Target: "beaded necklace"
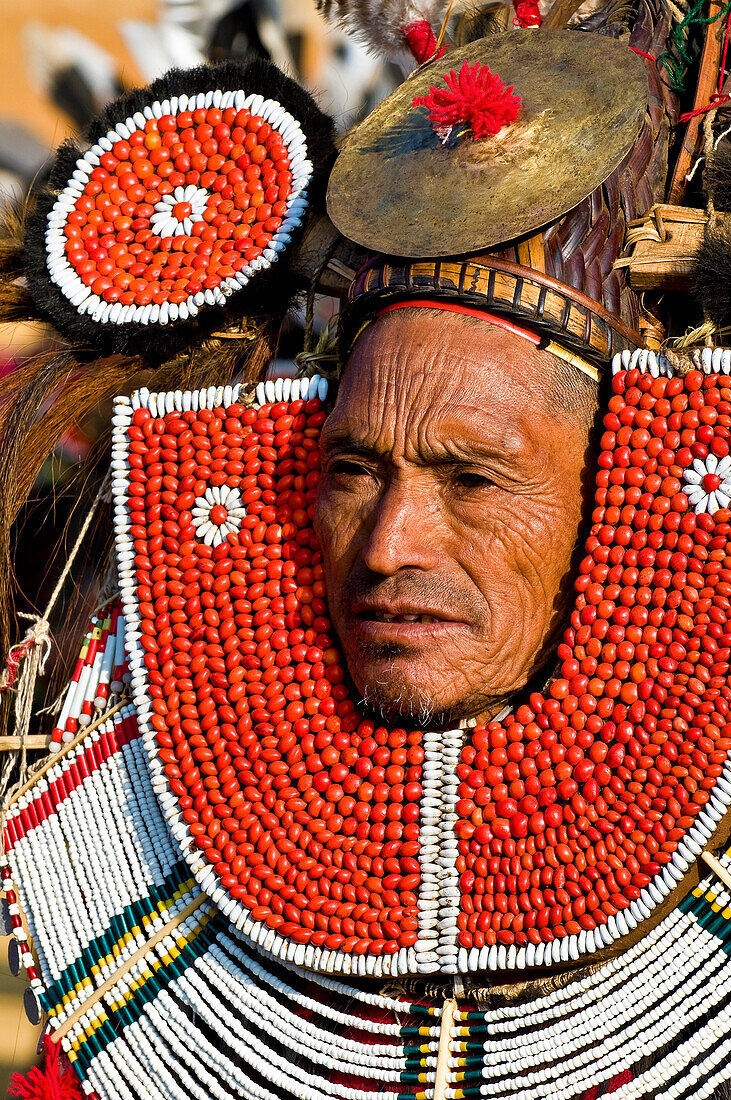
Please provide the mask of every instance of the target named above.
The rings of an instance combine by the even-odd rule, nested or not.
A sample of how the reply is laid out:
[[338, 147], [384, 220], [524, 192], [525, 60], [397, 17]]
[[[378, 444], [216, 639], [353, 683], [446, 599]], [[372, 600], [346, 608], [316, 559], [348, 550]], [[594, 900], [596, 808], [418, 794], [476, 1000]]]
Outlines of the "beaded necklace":
[[377, 728], [356, 712], [327, 612], [320, 554], [311, 527], [326, 382], [263, 384], [248, 408], [235, 390], [138, 396], [117, 406], [114, 452], [117, 542], [134, 692], [159, 798], [199, 883], [251, 941], [299, 965], [364, 975], [521, 969], [578, 960], [628, 936], [682, 880], [728, 809], [728, 635], [724, 632], [731, 576], [725, 557], [729, 515], [724, 468], [731, 409], [725, 373], [669, 378], [654, 365], [616, 372], [600, 457], [596, 504], [569, 628], [559, 649], [560, 670], [544, 695], [536, 693], [512, 715], [474, 730], [434, 734]]

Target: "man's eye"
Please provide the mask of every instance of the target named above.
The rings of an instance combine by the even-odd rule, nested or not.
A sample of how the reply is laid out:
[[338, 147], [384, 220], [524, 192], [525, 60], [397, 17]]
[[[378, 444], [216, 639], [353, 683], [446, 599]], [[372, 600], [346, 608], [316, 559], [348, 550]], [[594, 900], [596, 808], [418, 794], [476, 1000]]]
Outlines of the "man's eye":
[[455, 477], [455, 484], [458, 489], [465, 491], [473, 491], [488, 488], [494, 483], [487, 475], [472, 471], [464, 471], [459, 473]]
[[352, 460], [341, 459], [333, 462], [330, 466], [331, 473], [336, 477], [347, 479], [366, 476], [371, 476], [372, 471], [367, 467], [362, 464]]

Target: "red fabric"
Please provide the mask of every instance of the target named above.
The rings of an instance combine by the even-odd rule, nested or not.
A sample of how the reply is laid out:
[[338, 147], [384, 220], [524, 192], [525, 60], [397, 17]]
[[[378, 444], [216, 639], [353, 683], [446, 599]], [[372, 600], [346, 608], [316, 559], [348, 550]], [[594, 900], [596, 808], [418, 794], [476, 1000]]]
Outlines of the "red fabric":
[[616, 1092], [619, 1088], [629, 1083], [634, 1079], [631, 1071], [627, 1069], [610, 1079], [606, 1086], [595, 1086], [582, 1094], [579, 1100], [599, 1100], [600, 1097]]
[[328, 1080], [332, 1084], [341, 1086], [345, 1088], [356, 1089], [361, 1092], [363, 1100], [367, 1100], [371, 1096], [379, 1095], [383, 1093], [392, 1093], [395, 1098], [404, 1093], [405, 1086], [399, 1082], [384, 1082], [380, 1081], [374, 1084], [366, 1083], [363, 1077], [355, 1074], [347, 1074], [332, 1070], [328, 1073]]
[[473, 140], [494, 135], [517, 118], [521, 108], [521, 100], [513, 91], [512, 86], [506, 87], [500, 78], [478, 62], [471, 68], [465, 59], [458, 75], [454, 70], [444, 76], [446, 88], [431, 87], [428, 95], [413, 98], [413, 106], [426, 106], [429, 111], [429, 117], [437, 133], [445, 140], [449, 137], [453, 128], [466, 122], [472, 130]]
[[426, 20], [418, 20], [403, 27], [401, 33], [418, 64], [422, 64], [436, 57], [442, 57], [447, 47], [441, 46], [437, 52], [437, 41], [430, 23]]
[[607, 1087], [607, 1093], [613, 1093], [626, 1084], [630, 1083], [633, 1079], [632, 1072], [628, 1069], [626, 1069], [610, 1080]]
[[541, 337], [534, 333], [517, 325], [513, 322], [480, 309], [467, 307], [460, 303], [434, 299], [416, 299], [414, 300], [404, 300], [389, 305], [377, 312], [376, 316], [379, 317], [396, 310], [410, 308], [430, 308], [475, 317], [522, 337], [537, 346], [541, 343]]

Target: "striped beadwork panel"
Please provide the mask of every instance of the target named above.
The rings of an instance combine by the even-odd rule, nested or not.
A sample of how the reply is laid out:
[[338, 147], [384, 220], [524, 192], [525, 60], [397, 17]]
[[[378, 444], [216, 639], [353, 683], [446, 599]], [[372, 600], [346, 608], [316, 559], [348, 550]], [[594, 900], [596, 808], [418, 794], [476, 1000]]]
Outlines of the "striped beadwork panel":
[[[676, 910], [629, 951], [583, 979], [528, 1003], [478, 1008], [476, 1001], [458, 1003], [446, 1035], [442, 1026], [443, 1001], [429, 998], [423, 1003], [367, 982], [317, 975], [244, 944], [228, 921], [202, 897], [167, 829], [154, 797], [132, 705], [111, 695], [110, 717], [67, 742], [49, 767], [11, 808], [6, 823], [7, 860], [2, 871], [10, 913], [33, 995], [38, 998], [88, 1094], [109, 1100], [290, 1100], [433, 1099], [440, 1042], [449, 1046], [445, 1098], [509, 1097], [513, 1100], [592, 1100], [609, 1093], [621, 1100], [703, 1100], [726, 1075], [731, 1046], [731, 900], [725, 886], [711, 875]], [[28, 946], [19, 915], [22, 908], [31, 938]], [[200, 905], [176, 923], [199, 897]], [[120, 623], [116, 607], [108, 619]]]

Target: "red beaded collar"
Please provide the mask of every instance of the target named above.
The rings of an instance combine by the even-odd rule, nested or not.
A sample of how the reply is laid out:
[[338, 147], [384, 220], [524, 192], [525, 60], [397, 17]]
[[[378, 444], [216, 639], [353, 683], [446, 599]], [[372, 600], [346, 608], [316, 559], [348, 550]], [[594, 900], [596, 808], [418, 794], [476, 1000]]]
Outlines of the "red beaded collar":
[[575, 605], [559, 651], [559, 676], [504, 720], [438, 735], [376, 726], [357, 710], [329, 618], [321, 557], [310, 520], [319, 474], [318, 436], [326, 416], [323, 380], [259, 385], [254, 399], [232, 388], [154, 395], [145, 391], [116, 403], [114, 452], [118, 563], [130, 638], [134, 693], [158, 797], [180, 848], [199, 882], [244, 935], [263, 950], [312, 968], [367, 975], [512, 970], [590, 961], [606, 948], [619, 949], [693, 884], [693, 863], [719, 827], [731, 799], [728, 777], [731, 534], [731, 382], [722, 374], [656, 377], [633, 368], [616, 374], [601, 444], [592, 526], [577, 579]]

